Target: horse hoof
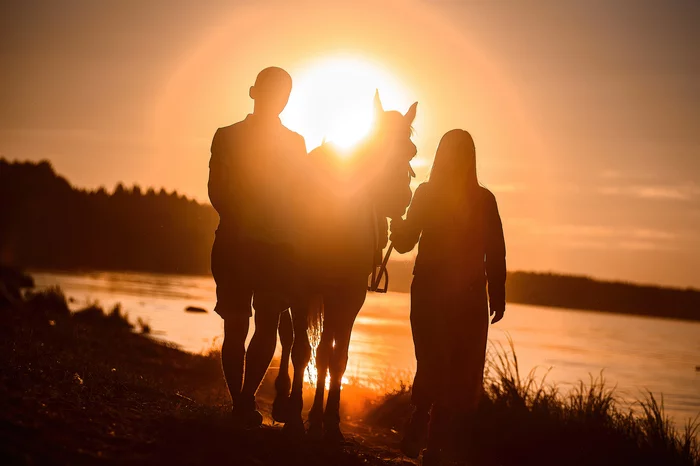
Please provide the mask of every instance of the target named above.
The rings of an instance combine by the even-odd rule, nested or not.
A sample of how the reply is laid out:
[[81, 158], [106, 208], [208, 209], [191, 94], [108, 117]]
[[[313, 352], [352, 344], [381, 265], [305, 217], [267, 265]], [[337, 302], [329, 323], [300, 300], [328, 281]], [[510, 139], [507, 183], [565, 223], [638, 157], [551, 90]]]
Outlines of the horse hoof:
[[288, 437], [294, 439], [298, 439], [304, 436], [305, 432], [304, 423], [300, 418], [295, 420], [291, 420], [285, 423], [282, 429], [283, 434]]
[[323, 436], [324, 441], [331, 444], [340, 444], [344, 442], [345, 438], [340, 429], [338, 424], [333, 423], [329, 425], [328, 424], [324, 425], [324, 429]]
[[234, 410], [231, 417], [235, 428], [247, 430], [261, 427], [263, 422], [263, 416], [258, 410], [253, 409], [251, 410]]
[[280, 398], [275, 398], [272, 406], [272, 410], [271, 414], [274, 421], [286, 424], [290, 417], [289, 412], [289, 397]]
[[423, 455], [421, 461], [421, 466], [439, 466], [443, 464], [440, 452], [433, 451], [428, 449], [423, 451]]
[[316, 421], [309, 421], [309, 428], [307, 434], [309, 438], [315, 441], [318, 441], [322, 440], [324, 435], [322, 422]]

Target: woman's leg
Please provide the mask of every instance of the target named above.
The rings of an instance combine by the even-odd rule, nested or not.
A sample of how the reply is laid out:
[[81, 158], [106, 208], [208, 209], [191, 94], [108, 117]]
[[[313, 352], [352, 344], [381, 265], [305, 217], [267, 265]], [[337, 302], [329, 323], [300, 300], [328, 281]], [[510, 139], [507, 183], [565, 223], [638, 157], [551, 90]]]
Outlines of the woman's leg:
[[452, 379], [450, 384], [449, 403], [459, 412], [472, 412], [477, 409], [483, 389], [483, 376], [487, 346], [488, 328], [488, 308], [485, 290], [480, 289], [476, 290], [471, 289], [465, 296], [453, 300], [461, 303], [461, 309], [455, 309], [456, 313], [451, 328], [460, 329], [458, 333], [452, 335], [451, 365], [462, 367], [463, 370], [450, 372]]
[[437, 303], [437, 299], [433, 283], [426, 278], [414, 277], [411, 289], [411, 306], [410, 317], [416, 362], [416, 371], [412, 387], [411, 402], [415, 407], [425, 411], [429, 410], [435, 400], [435, 366], [434, 362], [435, 342], [440, 335], [436, 335], [436, 316], [439, 311]]
[[488, 309], [485, 288], [471, 288], [462, 292], [452, 300], [458, 306], [452, 309], [452, 321], [450, 328], [459, 330], [450, 335], [451, 347], [449, 364], [454, 367], [460, 367], [462, 370], [450, 372], [449, 390], [447, 403], [451, 408], [453, 415], [450, 439], [452, 453], [458, 458], [463, 458], [468, 452], [473, 434], [476, 413], [483, 390], [483, 375], [486, 353], [488, 329]]
[[439, 339], [437, 315], [440, 311], [437, 289], [434, 282], [424, 277], [414, 277], [411, 289], [411, 323], [416, 359], [416, 372], [412, 388], [411, 401], [414, 410], [406, 427], [401, 444], [401, 451], [408, 456], [414, 458], [418, 456], [425, 443], [430, 419], [430, 411], [435, 400], [440, 374], [436, 366]]

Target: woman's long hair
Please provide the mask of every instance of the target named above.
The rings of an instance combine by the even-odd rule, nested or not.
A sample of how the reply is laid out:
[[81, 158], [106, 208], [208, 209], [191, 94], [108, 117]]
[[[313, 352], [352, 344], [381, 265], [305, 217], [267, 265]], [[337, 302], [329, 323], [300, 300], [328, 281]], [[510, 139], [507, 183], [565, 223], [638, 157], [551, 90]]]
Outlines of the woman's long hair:
[[455, 129], [446, 133], [442, 138], [438, 146], [429, 179], [429, 185], [434, 193], [443, 200], [461, 203], [473, 197], [479, 187], [477, 175], [475, 147], [473, 139], [467, 131], [459, 129]]

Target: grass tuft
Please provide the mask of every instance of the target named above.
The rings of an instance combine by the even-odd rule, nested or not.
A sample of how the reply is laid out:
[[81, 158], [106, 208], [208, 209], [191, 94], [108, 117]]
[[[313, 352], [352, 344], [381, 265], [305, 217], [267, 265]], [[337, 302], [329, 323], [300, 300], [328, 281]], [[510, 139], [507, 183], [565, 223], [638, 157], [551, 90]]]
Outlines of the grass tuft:
[[[520, 370], [517, 356], [511, 340], [507, 348], [501, 345], [490, 348], [485, 370], [484, 391], [478, 411], [475, 415], [476, 427], [472, 439], [464, 439], [464, 443], [471, 445], [469, 453], [474, 464], [507, 466], [514, 465], [645, 465], [700, 466], [700, 451], [698, 445], [699, 418], [688, 421], [680, 433], [664, 412], [663, 402], [649, 392], [637, 404], [640, 410], [625, 409], [626, 404], [616, 396], [615, 388], [607, 385], [602, 373], [585, 384], [583, 380], [564, 394], [556, 385], [547, 382], [548, 370], [540, 377], [535, 369], [523, 377]], [[377, 426], [401, 429], [410, 414], [410, 397], [405, 389], [388, 395], [366, 417], [366, 421]]]

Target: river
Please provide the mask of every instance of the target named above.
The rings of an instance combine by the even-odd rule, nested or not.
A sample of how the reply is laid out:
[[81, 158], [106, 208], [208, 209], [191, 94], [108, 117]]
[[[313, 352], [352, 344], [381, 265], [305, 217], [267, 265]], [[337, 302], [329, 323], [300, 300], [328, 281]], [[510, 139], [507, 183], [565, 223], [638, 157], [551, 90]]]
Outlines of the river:
[[[602, 373], [609, 387], [616, 386], [616, 393], [630, 402], [643, 396], [646, 389], [663, 398], [667, 414], [680, 424], [700, 414], [700, 373], [695, 368], [700, 365], [700, 323], [674, 320], [522, 305], [509, 304], [503, 321], [491, 327], [489, 337], [491, 347], [508, 344], [508, 338], [512, 340], [523, 376], [534, 368], [541, 377], [549, 370], [547, 381], [555, 383], [564, 390], [581, 380], [588, 382]], [[101, 272], [83, 274], [69, 273], [33, 273], [38, 288], [59, 285], [71, 299], [70, 308], [77, 309], [96, 301], [107, 308], [119, 302], [132, 321], [140, 318], [151, 326], [153, 337], [173, 342], [188, 351], [200, 352], [219, 345], [223, 330], [222, 320], [212, 311], [215, 303], [215, 285], [210, 277], [132, 273]], [[385, 295], [370, 294], [356, 322], [352, 336], [347, 376], [381, 390], [392, 389], [400, 380], [410, 381], [415, 365], [409, 321], [409, 294], [389, 293]], [[191, 304], [209, 310], [206, 314], [187, 313], [183, 310]]]

